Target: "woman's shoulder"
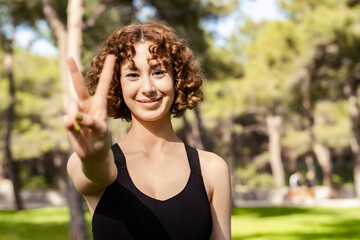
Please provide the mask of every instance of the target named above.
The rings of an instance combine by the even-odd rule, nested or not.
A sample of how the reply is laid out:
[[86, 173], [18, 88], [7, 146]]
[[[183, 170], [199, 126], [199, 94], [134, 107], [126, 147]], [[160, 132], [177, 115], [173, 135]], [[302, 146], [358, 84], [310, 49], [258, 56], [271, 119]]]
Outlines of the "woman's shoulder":
[[216, 179], [216, 177], [226, 177], [229, 173], [229, 168], [227, 162], [221, 157], [215, 153], [207, 151], [202, 150], [198, 150], [201, 168], [202, 172], [205, 177], [210, 176], [211, 176], [212, 179]]
[[202, 175], [207, 193], [210, 201], [213, 199], [214, 193], [218, 191], [218, 189], [227, 188], [229, 184], [230, 179], [230, 175], [229, 168], [226, 161], [221, 157], [215, 153], [207, 151], [202, 150], [198, 150], [201, 168]]
[[197, 149], [198, 153], [199, 153], [199, 157], [201, 164], [205, 164], [205, 165], [210, 167], [213, 168], [213, 167], [218, 168], [218, 167], [223, 168], [228, 168], [226, 161], [221, 157], [217, 154], [213, 152], [202, 150]]

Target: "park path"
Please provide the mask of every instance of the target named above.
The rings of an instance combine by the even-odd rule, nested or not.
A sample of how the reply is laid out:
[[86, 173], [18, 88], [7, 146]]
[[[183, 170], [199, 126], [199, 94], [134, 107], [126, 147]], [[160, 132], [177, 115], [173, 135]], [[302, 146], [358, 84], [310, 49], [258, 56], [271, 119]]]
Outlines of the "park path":
[[[284, 189], [284, 191], [277, 191], [276, 194], [268, 193], [266, 198], [258, 198], [263, 200], [246, 200], [246, 195], [237, 195], [234, 201], [234, 207], [275, 207], [279, 206], [296, 207], [360, 207], [360, 200], [355, 198], [328, 199], [326, 191], [318, 190], [315, 198], [300, 197], [289, 200], [284, 200], [288, 189]], [[46, 207], [62, 207], [67, 206], [66, 193], [64, 192], [53, 190], [25, 190], [20, 192], [24, 202], [25, 209], [30, 209]], [[11, 181], [0, 181], [0, 210], [9, 210], [14, 209], [14, 202], [12, 192]]]
[[277, 202], [262, 200], [256, 200], [248, 201], [238, 200], [235, 204], [236, 207], [291, 207], [338, 207], [343, 208], [360, 207], [360, 200], [355, 198], [352, 198], [348, 199], [328, 199], [316, 200], [294, 201], [289, 201]]

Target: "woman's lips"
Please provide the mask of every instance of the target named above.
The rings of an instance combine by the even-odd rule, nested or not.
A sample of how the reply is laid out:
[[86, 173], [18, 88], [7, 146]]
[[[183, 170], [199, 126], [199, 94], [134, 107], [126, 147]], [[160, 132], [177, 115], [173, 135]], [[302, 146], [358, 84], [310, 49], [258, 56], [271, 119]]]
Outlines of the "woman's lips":
[[160, 97], [158, 98], [144, 99], [137, 100], [138, 102], [143, 103], [151, 103], [160, 101], [162, 98]]
[[160, 103], [162, 99], [162, 97], [158, 97], [160, 98], [143, 99], [137, 100], [141, 105], [149, 109], [156, 108]]

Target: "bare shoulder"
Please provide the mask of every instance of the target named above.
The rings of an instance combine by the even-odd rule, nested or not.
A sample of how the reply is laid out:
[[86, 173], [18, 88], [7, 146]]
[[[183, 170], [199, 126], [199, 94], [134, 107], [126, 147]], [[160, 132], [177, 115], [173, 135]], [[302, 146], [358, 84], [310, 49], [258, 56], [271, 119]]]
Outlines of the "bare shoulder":
[[231, 239], [231, 221], [230, 223], [231, 215], [231, 185], [229, 168], [225, 160], [216, 154], [215, 153], [198, 150], [199, 154], [201, 168], [204, 182], [211, 208], [212, 215], [213, 221], [213, 229], [212, 234], [210, 239]]
[[202, 171], [204, 171], [204, 173], [208, 173], [217, 175], [220, 174], [228, 174], [229, 170], [229, 168], [226, 162], [223, 158], [216, 154], [215, 153], [201, 150], [198, 150], [201, 167]]
[[229, 168], [225, 160], [221, 157], [215, 153], [201, 150], [198, 150], [202, 174], [209, 201], [210, 200], [211, 202], [214, 196], [214, 193], [218, 191], [218, 189], [224, 189], [228, 188], [230, 179], [230, 175]]

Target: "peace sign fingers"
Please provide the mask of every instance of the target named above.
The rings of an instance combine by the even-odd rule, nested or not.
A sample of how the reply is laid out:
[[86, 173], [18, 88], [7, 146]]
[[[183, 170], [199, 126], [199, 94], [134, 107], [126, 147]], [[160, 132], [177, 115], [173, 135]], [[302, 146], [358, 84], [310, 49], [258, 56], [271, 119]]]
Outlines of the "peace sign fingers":
[[95, 96], [99, 98], [99, 99], [103, 99], [106, 100], [107, 98], [109, 87], [112, 80], [113, 79], [114, 69], [116, 58], [115, 56], [110, 54], [106, 57], [102, 71], [100, 77], [95, 94]]
[[74, 59], [71, 57], [70, 56], [67, 60], [67, 63], [70, 71], [74, 86], [76, 92], [78, 96], [80, 101], [82, 101], [86, 99], [90, 96], [87, 91], [87, 89], [85, 85], [85, 82], [83, 77], [79, 71]]

